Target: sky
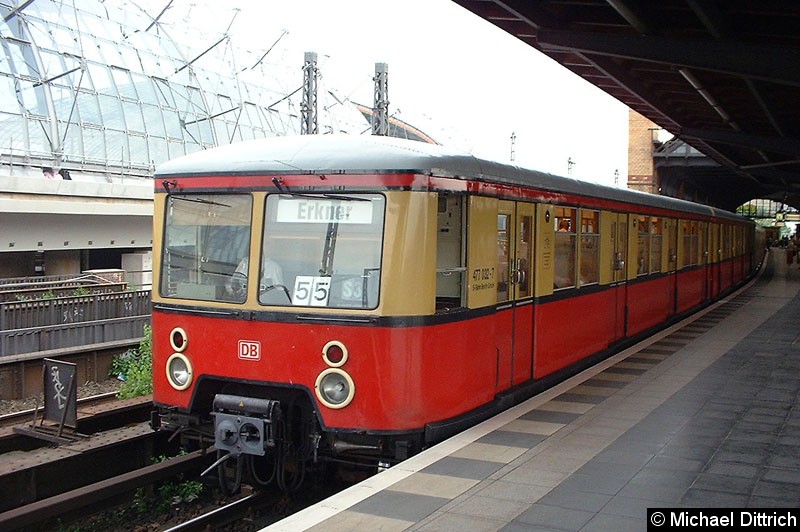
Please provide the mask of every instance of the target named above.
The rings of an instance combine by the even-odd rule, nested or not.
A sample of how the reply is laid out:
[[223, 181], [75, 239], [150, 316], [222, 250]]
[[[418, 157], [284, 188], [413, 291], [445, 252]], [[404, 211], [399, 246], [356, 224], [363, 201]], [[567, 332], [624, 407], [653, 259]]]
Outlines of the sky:
[[[228, 32], [237, 45], [266, 50], [279, 38], [279, 47], [301, 67], [305, 51], [318, 53], [322, 85], [355, 102], [372, 106], [375, 62], [388, 64], [389, 113], [423, 131], [442, 143], [466, 150], [476, 155], [503, 162], [512, 162], [517, 165], [613, 186], [616, 170], [623, 188], [627, 180], [628, 108], [538, 51], [449, 0], [243, 0]], [[206, 0], [197, 0], [195, 10], [209, 6]], [[574, 162], [570, 173], [567, 160]]]

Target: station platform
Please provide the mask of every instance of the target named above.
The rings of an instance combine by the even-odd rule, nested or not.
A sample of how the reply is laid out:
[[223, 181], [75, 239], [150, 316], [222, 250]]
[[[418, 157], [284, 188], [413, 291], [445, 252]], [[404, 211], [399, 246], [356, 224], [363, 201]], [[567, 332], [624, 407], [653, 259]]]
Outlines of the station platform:
[[772, 249], [761, 275], [746, 287], [676, 325], [533, 398], [340, 493], [264, 529], [272, 532], [308, 530], [327, 532], [359, 530], [482, 531], [518, 532], [536, 530], [606, 531], [647, 530], [647, 508], [800, 508], [800, 349], [800, 273], [797, 264], [787, 268], [783, 250]]

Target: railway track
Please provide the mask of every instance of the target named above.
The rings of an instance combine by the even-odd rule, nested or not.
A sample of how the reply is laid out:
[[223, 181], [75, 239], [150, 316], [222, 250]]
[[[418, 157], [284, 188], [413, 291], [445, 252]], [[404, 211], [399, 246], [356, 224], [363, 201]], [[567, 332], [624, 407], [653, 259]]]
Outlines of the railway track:
[[[77, 410], [78, 418], [75, 433], [88, 435], [111, 430], [130, 424], [143, 422], [149, 419], [149, 415], [152, 408], [152, 399], [150, 395], [130, 399], [118, 400], [113, 392], [79, 399]], [[27, 430], [40, 423], [41, 419], [36, 414], [35, 408], [23, 411], [0, 416], [0, 454], [16, 451], [27, 451], [52, 445], [48, 441], [35, 439], [19, 433], [19, 429]]]
[[[32, 418], [38, 409], [26, 409], [15, 412], [0, 415], [0, 428], [11, 426], [21, 423], [23, 423], [27, 420]], [[82, 409], [106, 403], [115, 400], [118, 392], [109, 392], [77, 399], [79, 409]], [[148, 396], [143, 399], [151, 398]]]
[[[153, 432], [146, 421], [131, 421], [148, 417], [152, 404], [150, 397], [121, 401], [114, 399], [112, 393], [79, 400], [79, 426], [84, 433], [91, 426], [91, 436], [53, 449], [48, 442], [37, 441], [26, 435], [14, 434], [13, 427], [33, 419], [33, 410], [3, 416], [0, 420], [5, 426], [0, 429], [0, 530], [44, 530], [82, 524], [109, 509], [131, 507], [142, 492], [160, 494], [155, 488], [166, 483], [178, 484], [187, 479], [197, 482], [201, 473], [217, 458], [213, 447], [203, 453], [199, 451], [181, 456], [177, 443], [168, 441], [169, 433]], [[203, 515], [187, 516], [186, 522], [176, 526], [176, 530], [199, 530], [231, 525], [246, 529], [256, 522], [263, 527], [330, 495], [342, 487], [330, 485], [323, 490], [313, 486], [307, 494], [291, 499], [276, 490], [250, 494], [246, 485], [235, 500], [220, 507], [218, 497], [206, 503], [208, 510]], [[155, 457], [172, 456], [160, 463], [153, 463]]]
[[52, 526], [62, 526], [114, 506], [140, 488], [193, 471], [198, 471], [214, 461], [211, 454], [198, 451], [193, 453], [177, 456], [159, 463], [149, 465], [121, 474], [10, 509], [0, 513], [0, 529], [9, 531], [29, 528], [46, 529]]

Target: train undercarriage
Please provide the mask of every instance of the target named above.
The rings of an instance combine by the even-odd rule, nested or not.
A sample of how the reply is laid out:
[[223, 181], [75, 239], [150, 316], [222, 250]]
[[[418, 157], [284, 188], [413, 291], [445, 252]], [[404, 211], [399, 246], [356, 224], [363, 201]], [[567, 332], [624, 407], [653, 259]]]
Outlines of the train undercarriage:
[[157, 429], [173, 432], [173, 437], [180, 437], [182, 448], [190, 449], [215, 447], [218, 458], [201, 476], [209, 478], [217, 477], [220, 490], [226, 494], [236, 493], [244, 482], [258, 489], [273, 485], [285, 492], [293, 492], [301, 487], [307, 475], [315, 471], [329, 470], [333, 467], [346, 472], [346, 477], [364, 477], [398, 463], [421, 450], [423, 446], [423, 432], [398, 435], [371, 434], [367, 432], [325, 430], [320, 424], [308, 395], [296, 389], [263, 387], [237, 384], [223, 387], [219, 393], [207, 394], [211, 399], [208, 409], [194, 408], [209, 415], [186, 414], [170, 408], [154, 412], [151, 424]]

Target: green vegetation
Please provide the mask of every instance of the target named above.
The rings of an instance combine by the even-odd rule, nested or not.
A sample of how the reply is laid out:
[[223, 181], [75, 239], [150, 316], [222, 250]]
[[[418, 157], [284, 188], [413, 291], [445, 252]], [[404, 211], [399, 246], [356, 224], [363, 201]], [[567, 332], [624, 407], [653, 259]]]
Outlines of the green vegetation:
[[131, 349], [113, 359], [110, 370], [110, 376], [119, 378], [123, 381], [118, 394], [121, 399], [136, 397], [152, 393], [152, 331], [150, 326], [145, 326], [143, 336], [138, 349]]
[[[204, 486], [200, 481], [183, 480], [183, 475], [179, 475], [176, 483], [166, 482], [157, 486], [156, 490], [157, 496], [153, 498], [152, 491], [142, 488], [137, 490], [132, 507], [141, 513], [151, 510], [164, 513], [181, 504], [197, 500], [203, 492]], [[152, 458], [152, 463], [162, 463], [170, 458], [164, 455]], [[182, 450], [177, 456], [187, 454]]]
[[82, 286], [76, 288], [73, 292], [72, 296], [86, 296], [91, 295], [91, 292], [86, 288]]

